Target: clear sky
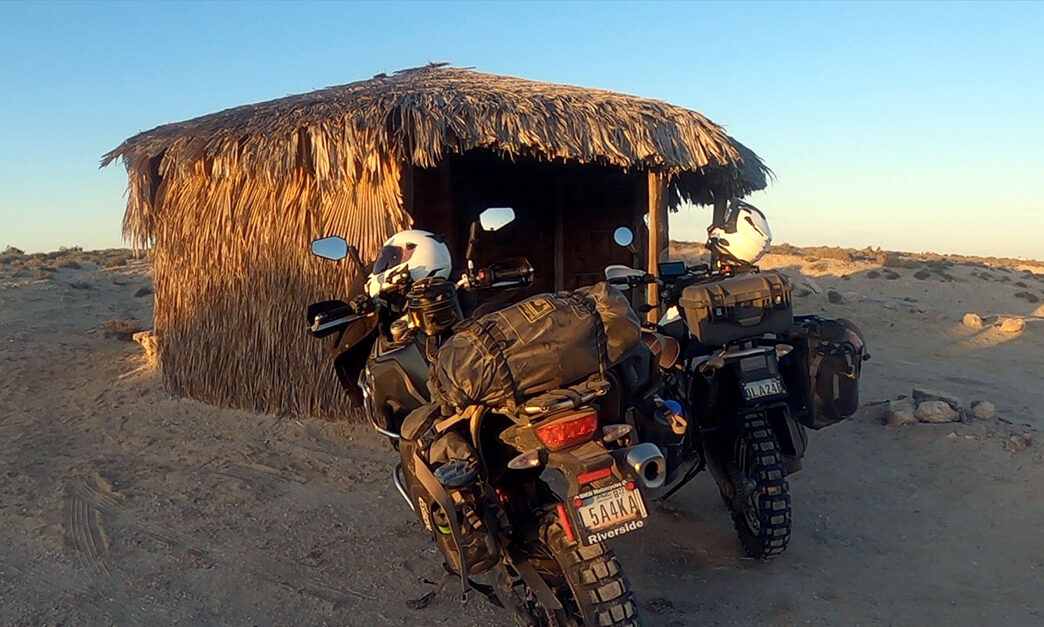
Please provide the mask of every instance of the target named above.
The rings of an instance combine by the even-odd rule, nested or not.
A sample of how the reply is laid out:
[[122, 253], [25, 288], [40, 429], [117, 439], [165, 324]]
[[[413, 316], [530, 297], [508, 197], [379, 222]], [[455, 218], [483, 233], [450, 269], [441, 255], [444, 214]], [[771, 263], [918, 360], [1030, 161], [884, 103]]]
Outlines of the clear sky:
[[[764, 157], [778, 179], [751, 199], [769, 215], [777, 242], [1044, 257], [1044, 3], [812, 3], [503, 3], [447, 4], [425, 3], [0, 3], [0, 243], [35, 251], [75, 245], [92, 248], [119, 246], [126, 176], [121, 165], [98, 170], [99, 156], [138, 131], [235, 106], [348, 82], [437, 60], [490, 72], [616, 90], [664, 100], [701, 111]], [[673, 237], [702, 240], [710, 211], [694, 208], [671, 218]]]

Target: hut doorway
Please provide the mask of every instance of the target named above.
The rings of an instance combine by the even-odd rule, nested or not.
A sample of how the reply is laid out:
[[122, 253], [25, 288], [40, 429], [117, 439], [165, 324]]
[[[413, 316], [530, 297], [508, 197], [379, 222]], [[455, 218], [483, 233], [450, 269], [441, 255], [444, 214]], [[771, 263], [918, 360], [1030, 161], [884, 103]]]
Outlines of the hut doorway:
[[507, 161], [486, 150], [475, 150], [444, 158], [436, 168], [406, 168], [403, 173], [404, 203], [416, 227], [444, 234], [459, 266], [463, 267], [469, 224], [487, 207], [513, 207], [517, 220], [500, 232], [481, 234], [475, 261], [479, 266], [513, 256], [527, 256], [537, 270], [534, 292], [577, 288], [601, 280], [603, 267], [612, 263], [634, 264], [642, 261], [642, 250], [637, 256], [615, 245], [612, 234], [622, 224], [638, 229], [646, 203], [646, 178], [644, 173], [625, 173], [617, 169], [594, 165], [549, 163], [523, 158]]

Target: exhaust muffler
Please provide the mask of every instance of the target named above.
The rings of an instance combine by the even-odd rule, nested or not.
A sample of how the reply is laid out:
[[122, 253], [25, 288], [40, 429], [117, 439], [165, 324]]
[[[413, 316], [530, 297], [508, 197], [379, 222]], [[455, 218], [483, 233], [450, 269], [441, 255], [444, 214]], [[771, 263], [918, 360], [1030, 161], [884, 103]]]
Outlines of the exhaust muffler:
[[666, 476], [666, 461], [663, 454], [657, 446], [649, 441], [634, 446], [612, 451], [613, 456], [625, 471], [646, 488], [655, 489], [663, 486]]

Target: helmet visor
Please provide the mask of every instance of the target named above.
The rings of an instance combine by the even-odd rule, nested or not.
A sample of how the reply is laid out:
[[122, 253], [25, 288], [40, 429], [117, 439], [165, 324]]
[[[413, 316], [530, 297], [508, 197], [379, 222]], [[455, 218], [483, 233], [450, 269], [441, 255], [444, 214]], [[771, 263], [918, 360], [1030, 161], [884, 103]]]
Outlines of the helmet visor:
[[413, 251], [415, 247], [411, 246], [406, 247], [390, 245], [382, 248], [375, 262], [372, 272], [374, 274], [378, 274], [408, 261], [412, 255]]

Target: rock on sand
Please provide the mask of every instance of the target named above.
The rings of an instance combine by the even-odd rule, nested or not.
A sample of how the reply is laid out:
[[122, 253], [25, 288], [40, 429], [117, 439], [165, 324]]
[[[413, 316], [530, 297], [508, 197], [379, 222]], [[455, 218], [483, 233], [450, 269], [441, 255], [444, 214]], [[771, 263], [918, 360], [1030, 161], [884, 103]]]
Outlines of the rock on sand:
[[916, 403], [910, 398], [904, 398], [887, 402], [883, 419], [884, 424], [896, 426], [919, 422], [915, 415]]
[[995, 406], [990, 401], [977, 401], [972, 404], [972, 414], [976, 419], [983, 420], [988, 420], [993, 418], [996, 414]]
[[963, 318], [962, 322], [965, 327], [977, 329], [983, 327], [984, 323], [982, 317], [975, 313], [966, 313]]
[[956, 411], [960, 409], [964, 404], [961, 398], [953, 394], [924, 387], [915, 387], [911, 390], [914, 401], [921, 403], [928, 401], [943, 401], [952, 409]]
[[944, 401], [938, 400], [929, 400], [919, 404], [914, 414], [917, 419], [921, 422], [930, 423], [943, 423], [954, 422], [959, 419], [959, 413]]
[[1025, 328], [1025, 320], [1021, 318], [1005, 318], [1000, 320], [998, 324], [1001, 331], [1014, 334], [1022, 332]]

